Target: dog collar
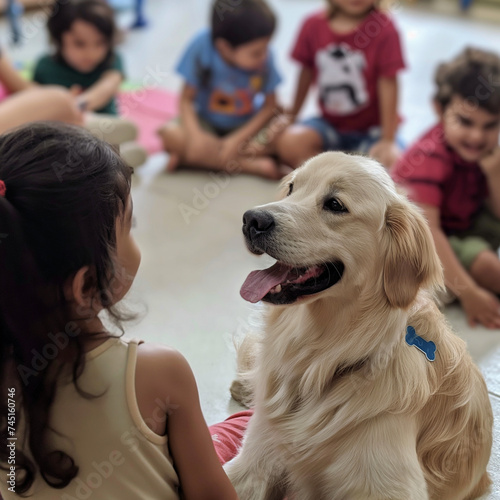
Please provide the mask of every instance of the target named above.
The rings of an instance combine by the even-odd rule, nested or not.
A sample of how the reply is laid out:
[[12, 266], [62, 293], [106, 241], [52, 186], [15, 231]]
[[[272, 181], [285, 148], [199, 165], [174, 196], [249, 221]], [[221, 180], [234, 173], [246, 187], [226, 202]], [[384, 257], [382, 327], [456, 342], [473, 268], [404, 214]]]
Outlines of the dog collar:
[[431, 341], [427, 341], [421, 337], [417, 335], [415, 330], [413, 326], [408, 326], [406, 330], [406, 334], [405, 339], [408, 345], [414, 346], [419, 350], [424, 353], [428, 361], [434, 361], [436, 354], [436, 347], [435, 343]]

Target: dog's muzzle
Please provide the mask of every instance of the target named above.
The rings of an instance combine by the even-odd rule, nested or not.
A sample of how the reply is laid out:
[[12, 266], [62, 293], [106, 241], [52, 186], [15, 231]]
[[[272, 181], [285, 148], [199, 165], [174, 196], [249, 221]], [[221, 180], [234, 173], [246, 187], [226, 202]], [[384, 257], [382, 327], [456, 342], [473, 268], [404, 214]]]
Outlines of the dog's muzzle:
[[321, 262], [316, 264], [305, 266], [296, 263], [282, 262], [276, 253], [277, 235], [275, 218], [271, 212], [261, 209], [253, 209], [246, 212], [243, 217], [243, 231], [248, 249], [254, 254], [259, 255], [266, 253], [278, 261], [268, 269], [251, 272], [243, 285], [240, 293], [245, 300], [254, 303], [261, 300], [278, 305], [292, 304], [302, 297], [316, 294], [331, 287], [340, 281], [344, 272], [344, 265], [338, 258], [331, 262]]

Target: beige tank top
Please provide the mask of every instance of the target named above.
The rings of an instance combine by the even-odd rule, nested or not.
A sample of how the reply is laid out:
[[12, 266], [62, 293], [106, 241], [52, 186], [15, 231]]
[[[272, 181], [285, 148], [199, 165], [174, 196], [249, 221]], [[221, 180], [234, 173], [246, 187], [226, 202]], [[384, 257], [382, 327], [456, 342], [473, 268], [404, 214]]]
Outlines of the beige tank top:
[[[78, 475], [63, 489], [53, 489], [38, 475], [31, 491], [35, 500], [154, 500], [179, 500], [178, 488], [179, 480], [169, 453], [167, 436], [159, 436], [150, 429], [140, 414], [135, 393], [135, 372], [138, 344], [143, 341], [112, 338], [86, 354], [85, 370], [79, 380], [80, 387], [92, 394], [104, 394], [96, 399], [86, 399], [78, 394], [72, 382], [60, 385], [51, 412], [51, 426], [61, 434], [50, 433], [50, 439], [55, 447], [68, 453], [79, 467]], [[0, 490], [5, 500], [21, 498], [7, 491], [5, 481], [1, 481]], [[168, 406], [161, 413], [168, 414]]]

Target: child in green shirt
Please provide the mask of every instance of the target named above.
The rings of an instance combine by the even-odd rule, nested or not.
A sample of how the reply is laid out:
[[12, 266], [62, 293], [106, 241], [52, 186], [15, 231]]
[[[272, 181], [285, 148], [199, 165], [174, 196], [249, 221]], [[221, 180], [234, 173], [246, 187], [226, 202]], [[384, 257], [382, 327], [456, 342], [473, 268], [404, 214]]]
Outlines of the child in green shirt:
[[[96, 84], [101, 85], [105, 83], [112, 87], [117, 80], [120, 83], [124, 75], [123, 70], [123, 64], [119, 54], [113, 54], [110, 61], [101, 63], [89, 72], [82, 72], [71, 66], [61, 56], [45, 55], [39, 60], [36, 66], [33, 78], [35, 82], [42, 84], [55, 84], [74, 89], [79, 93], [78, 100], [82, 107], [89, 110], [89, 106], [97, 106], [96, 102], [101, 102], [100, 95], [94, 97], [94, 103], [91, 102], [92, 94], [96, 92], [93, 88]], [[109, 101], [99, 108], [91, 111], [99, 113], [114, 115], [118, 115], [118, 111], [115, 97], [113, 94]], [[108, 93], [103, 93], [102, 101], [106, 98]]]
[[112, 144], [121, 145], [120, 150], [126, 161], [132, 166], [137, 166], [145, 162], [146, 151], [137, 144], [124, 144], [137, 139], [137, 128], [133, 123], [117, 116], [116, 96], [124, 76], [123, 66], [120, 56], [115, 52], [114, 47], [118, 33], [112, 8], [103, 0], [57, 0], [49, 17], [47, 25], [51, 40], [55, 47], [55, 53], [43, 56], [36, 65], [33, 80], [40, 84], [55, 84], [71, 89], [80, 108], [85, 111], [85, 124], [94, 134]]

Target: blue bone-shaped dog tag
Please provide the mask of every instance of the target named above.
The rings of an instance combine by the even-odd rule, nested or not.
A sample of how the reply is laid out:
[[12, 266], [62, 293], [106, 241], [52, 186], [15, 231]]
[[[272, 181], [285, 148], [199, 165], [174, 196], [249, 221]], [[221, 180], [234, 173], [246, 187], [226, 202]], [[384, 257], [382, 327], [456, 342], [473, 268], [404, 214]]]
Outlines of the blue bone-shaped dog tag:
[[417, 335], [415, 330], [412, 326], [408, 326], [406, 330], [407, 332], [405, 339], [408, 345], [413, 345], [425, 354], [428, 361], [434, 361], [435, 359], [436, 347], [435, 343], [431, 341], [427, 341], [421, 337]]

